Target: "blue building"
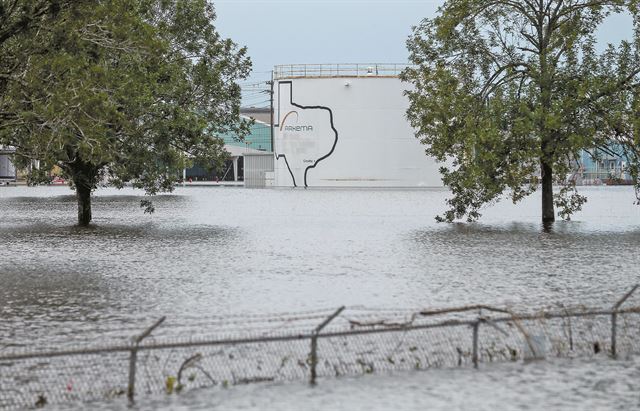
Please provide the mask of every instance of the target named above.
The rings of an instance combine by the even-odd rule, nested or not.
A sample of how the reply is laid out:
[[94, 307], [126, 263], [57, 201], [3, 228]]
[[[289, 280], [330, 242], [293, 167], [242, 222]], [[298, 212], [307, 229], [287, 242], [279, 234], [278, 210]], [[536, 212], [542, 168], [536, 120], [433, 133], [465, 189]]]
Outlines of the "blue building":
[[622, 148], [615, 145], [607, 147], [581, 151], [580, 163], [576, 165], [576, 172], [574, 176], [578, 185], [596, 185], [605, 184], [610, 185], [633, 184], [632, 176], [629, 173], [628, 164], [623, 154]]
[[233, 134], [229, 133], [218, 136], [223, 139], [225, 143], [225, 146], [237, 147], [265, 152], [272, 152], [271, 131], [270, 124], [255, 120], [255, 122], [252, 126], [249, 135], [247, 135], [243, 141], [239, 141], [237, 137]]

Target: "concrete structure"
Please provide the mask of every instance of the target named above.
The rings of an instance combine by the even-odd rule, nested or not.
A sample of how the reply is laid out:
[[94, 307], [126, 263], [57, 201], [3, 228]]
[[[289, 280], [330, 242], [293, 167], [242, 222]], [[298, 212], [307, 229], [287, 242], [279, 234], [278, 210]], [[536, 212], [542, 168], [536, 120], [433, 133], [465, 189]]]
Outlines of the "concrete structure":
[[417, 139], [405, 116], [409, 103], [403, 92], [410, 86], [399, 80], [398, 76], [404, 65], [296, 65], [276, 66], [274, 73], [274, 123], [275, 187], [429, 187], [442, 186], [439, 166], [435, 160], [426, 156], [423, 147]]
[[250, 188], [264, 188], [273, 187], [274, 181], [274, 158], [273, 153], [243, 153], [244, 165], [244, 177], [245, 187]]
[[15, 181], [17, 178], [17, 171], [12, 162], [10, 158], [14, 150], [8, 147], [0, 146], [0, 182], [11, 181]]

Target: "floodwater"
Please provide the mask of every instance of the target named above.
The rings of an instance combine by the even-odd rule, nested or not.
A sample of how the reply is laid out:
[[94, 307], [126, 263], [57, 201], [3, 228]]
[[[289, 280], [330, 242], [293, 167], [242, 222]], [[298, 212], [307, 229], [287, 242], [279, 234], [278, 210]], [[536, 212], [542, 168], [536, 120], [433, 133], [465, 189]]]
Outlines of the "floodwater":
[[[640, 279], [640, 207], [634, 205], [634, 191], [628, 187], [584, 187], [589, 201], [572, 222], [557, 222], [549, 233], [544, 231], [539, 223], [539, 197], [534, 196], [516, 207], [507, 201], [488, 208], [479, 224], [437, 224], [433, 217], [445, 209], [446, 190], [248, 190], [235, 188], [185, 187], [155, 199], [156, 212], [152, 215], [142, 213], [139, 191], [99, 189], [94, 200], [94, 226], [88, 229], [75, 228], [75, 197], [67, 187], [0, 187], [0, 346], [56, 346], [69, 341], [102, 342], [118, 333], [131, 333], [163, 315], [184, 323], [201, 315], [279, 312], [358, 305], [397, 308], [457, 306], [472, 303], [542, 306], [557, 302], [609, 306]], [[424, 385], [443, 386], [444, 395], [434, 388], [430, 395], [446, 404], [458, 388], [448, 380], [464, 385], [478, 379], [511, 380], [515, 365], [494, 368], [488, 374], [445, 371], [399, 379], [405, 386], [397, 395], [410, 396]], [[296, 395], [320, 401], [314, 409], [328, 409], [335, 392], [346, 397], [347, 390], [340, 381], [315, 392], [292, 384]], [[385, 390], [375, 389], [390, 384], [385, 376], [345, 384], [385, 402]], [[564, 367], [538, 366], [524, 369], [522, 384], [536, 376], [553, 382]], [[619, 363], [602, 368], [607, 375], [589, 380], [588, 384], [618, 387]], [[279, 402], [278, 389], [260, 387], [248, 391]], [[513, 409], [537, 408], [537, 396], [531, 395]], [[485, 394], [486, 401], [472, 404], [490, 409], [495, 398]], [[253, 409], [255, 405], [237, 406], [232, 398], [227, 408]], [[593, 372], [593, 366], [577, 365], [576, 372]], [[595, 387], [590, 397], [596, 404], [600, 394]], [[464, 388], [470, 397], [476, 395], [471, 388]], [[322, 398], [330, 402], [324, 408]]]
[[[297, 411], [386, 411], [390, 410], [413, 411], [467, 411], [526, 410], [587, 411], [634, 410], [640, 408], [640, 360], [633, 358], [622, 361], [601, 358], [589, 360], [555, 360], [546, 362], [494, 364], [478, 370], [458, 369], [412, 372], [398, 374], [322, 380], [314, 387], [301, 383], [279, 384], [259, 384], [223, 389], [217, 388], [192, 391], [179, 395], [166, 396], [130, 408], [123, 400], [94, 406], [96, 410], [148, 411], [155, 410], [187, 411], [204, 410], [231, 410], [254, 411], [270, 410]], [[76, 406], [69, 409], [81, 409]]]

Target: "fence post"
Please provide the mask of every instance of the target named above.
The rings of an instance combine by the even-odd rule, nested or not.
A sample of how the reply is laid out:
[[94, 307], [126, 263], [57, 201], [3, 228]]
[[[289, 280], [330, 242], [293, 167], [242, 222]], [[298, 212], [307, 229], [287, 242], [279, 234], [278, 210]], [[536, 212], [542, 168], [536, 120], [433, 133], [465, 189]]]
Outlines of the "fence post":
[[475, 369], [479, 368], [478, 367], [478, 356], [479, 358], [478, 350], [479, 328], [481, 321], [479, 318], [473, 325], [473, 338], [472, 357], [472, 361]]
[[324, 328], [342, 312], [346, 308], [343, 306], [339, 308], [319, 325], [315, 328], [312, 334], [311, 340], [310, 363], [310, 383], [312, 386], [316, 384], [316, 380], [317, 374], [316, 370], [318, 358], [317, 357], [317, 341], [320, 331]]
[[129, 375], [127, 391], [127, 397], [130, 402], [134, 402], [135, 388], [136, 371], [137, 359], [137, 354], [139, 346], [143, 339], [149, 336], [153, 330], [159, 326], [167, 318], [163, 316], [159, 319], [152, 325], [139, 335], [133, 338], [133, 343], [131, 348], [131, 352], [129, 364]]
[[133, 402], [134, 398], [135, 388], [136, 362], [137, 362], [137, 347], [134, 343], [134, 346], [132, 346], [129, 364], [129, 377], [127, 391], [127, 397], [130, 402]]
[[611, 354], [613, 358], [617, 358], [617, 319], [618, 311], [620, 307], [640, 286], [640, 284], [637, 284], [622, 297], [614, 306], [612, 310], [611, 319]]

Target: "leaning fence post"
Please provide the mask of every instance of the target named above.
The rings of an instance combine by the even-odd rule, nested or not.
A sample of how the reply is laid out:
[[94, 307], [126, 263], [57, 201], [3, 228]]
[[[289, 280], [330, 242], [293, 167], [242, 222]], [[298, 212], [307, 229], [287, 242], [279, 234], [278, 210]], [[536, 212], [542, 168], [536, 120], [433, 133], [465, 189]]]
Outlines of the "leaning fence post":
[[474, 367], [474, 368], [478, 368], [478, 340], [479, 328], [481, 321], [480, 319], [474, 323], [473, 326], [473, 337], [472, 356], [472, 360]]
[[614, 306], [612, 310], [611, 319], [611, 354], [613, 358], [617, 358], [617, 319], [618, 311], [620, 307], [640, 286], [640, 284], [637, 284], [620, 299]]
[[135, 388], [136, 371], [137, 359], [137, 354], [140, 344], [142, 340], [150, 335], [152, 331], [160, 325], [160, 324], [167, 318], [163, 316], [152, 325], [139, 335], [133, 338], [133, 343], [131, 348], [131, 352], [129, 364], [129, 377], [127, 391], [127, 397], [130, 402], [134, 402]]
[[346, 308], [343, 306], [338, 308], [335, 312], [328, 317], [319, 325], [315, 328], [312, 334], [311, 340], [310, 361], [310, 384], [315, 386], [316, 382], [316, 375], [317, 377], [316, 369], [318, 360], [317, 355], [317, 341], [320, 331], [324, 328], [342, 312]]

